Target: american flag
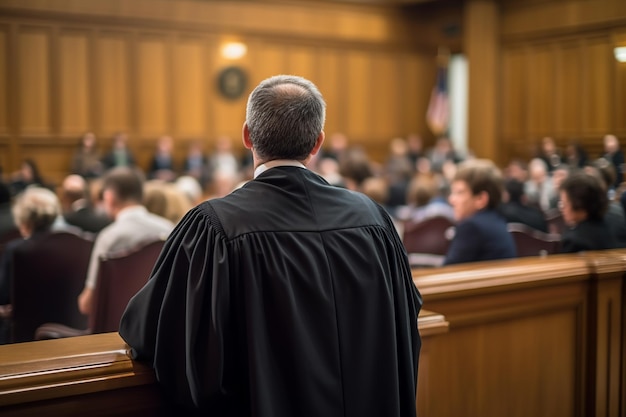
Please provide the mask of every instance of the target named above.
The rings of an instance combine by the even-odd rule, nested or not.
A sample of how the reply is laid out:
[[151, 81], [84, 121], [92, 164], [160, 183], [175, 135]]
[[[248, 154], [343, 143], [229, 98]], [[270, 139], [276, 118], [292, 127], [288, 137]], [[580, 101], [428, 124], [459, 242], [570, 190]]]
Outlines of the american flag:
[[450, 109], [448, 94], [448, 80], [447, 57], [443, 57], [439, 54], [438, 59], [437, 78], [436, 83], [432, 90], [426, 117], [428, 126], [435, 136], [441, 136], [447, 133], [448, 128]]

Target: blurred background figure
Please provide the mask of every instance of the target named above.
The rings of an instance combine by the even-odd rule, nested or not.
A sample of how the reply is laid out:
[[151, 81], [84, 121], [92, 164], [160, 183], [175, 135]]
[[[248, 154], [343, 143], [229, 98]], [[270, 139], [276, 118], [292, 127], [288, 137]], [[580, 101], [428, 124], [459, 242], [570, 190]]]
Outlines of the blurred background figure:
[[110, 151], [104, 156], [102, 161], [106, 171], [114, 167], [125, 166], [130, 167], [134, 167], [136, 163], [135, 158], [128, 145], [128, 137], [126, 133], [122, 132], [117, 132], [114, 136], [112, 145]]
[[0, 236], [2, 236], [6, 233], [13, 231], [16, 227], [11, 210], [11, 203], [12, 199], [9, 187], [5, 183], [0, 181]]
[[83, 231], [96, 234], [112, 222], [105, 214], [95, 210], [90, 200], [90, 195], [87, 181], [82, 176], [75, 174], [71, 174], [64, 179], [60, 191], [60, 197], [63, 217], [68, 224], [78, 227]]
[[572, 138], [568, 143], [565, 149], [564, 161], [570, 168], [574, 169], [579, 168], [583, 168], [587, 164], [588, 160], [588, 156], [586, 150], [582, 146], [578, 140]]
[[569, 253], [592, 250], [610, 249], [616, 247], [616, 242], [608, 224], [604, 220], [608, 202], [607, 194], [597, 177], [588, 174], [583, 171], [573, 173], [560, 185], [560, 208], [567, 227], [561, 238], [561, 250], [565, 253]]
[[616, 136], [611, 134], [609, 134], [604, 136], [603, 140], [604, 148], [604, 153], [603, 158], [612, 164], [615, 169], [616, 176], [614, 182], [610, 186], [611, 189], [617, 189], [623, 181], [623, 173], [625, 160], [623, 151], [621, 149], [620, 144]]
[[213, 153], [209, 155], [208, 161], [211, 180], [213, 183], [215, 180], [214, 176], [219, 175], [222, 179], [225, 177], [229, 177], [238, 176], [240, 167], [238, 158], [234, 155], [232, 140], [229, 136], [221, 136], [216, 139]]
[[533, 205], [545, 212], [549, 209], [551, 200], [555, 192], [552, 184], [552, 180], [548, 171], [548, 167], [544, 160], [540, 158], [533, 158], [528, 165], [528, 178], [525, 184], [525, 193], [527, 196], [529, 205]]
[[174, 224], [178, 223], [182, 218], [193, 206], [187, 194], [186, 194], [173, 183], [156, 179], [145, 181], [144, 188], [143, 204], [148, 211], [169, 220]]
[[207, 184], [209, 178], [208, 169], [208, 160], [204, 152], [202, 142], [195, 139], [194, 141], [190, 142], [183, 163], [182, 175], [193, 177], [199, 182], [203, 189]]
[[12, 196], [15, 196], [23, 191], [30, 186], [35, 186], [46, 187], [45, 181], [41, 175], [37, 163], [32, 159], [25, 159], [22, 163], [20, 169], [12, 174], [9, 186]]
[[88, 179], [96, 178], [102, 175], [104, 171], [104, 166], [101, 160], [101, 155], [97, 147], [97, 142], [95, 134], [91, 132], [86, 132], [81, 138], [78, 147], [73, 156], [71, 166], [71, 173], [76, 174]]
[[543, 212], [538, 207], [527, 205], [527, 198], [524, 191], [524, 183], [514, 178], [505, 179], [505, 192], [503, 196], [503, 202], [498, 208], [498, 210], [508, 223], [520, 223], [525, 224], [536, 230], [546, 233], [548, 233], [548, 225]]
[[556, 145], [555, 140], [551, 137], [544, 137], [541, 142], [537, 157], [544, 161], [545, 164], [549, 173], [551, 173], [557, 166], [561, 165], [564, 161], [563, 155]]
[[42, 236], [51, 231], [54, 224], [61, 212], [60, 203], [55, 193], [48, 189], [42, 187], [34, 186], [25, 190], [17, 196], [12, 207], [12, 214], [16, 224], [22, 237], [14, 240], [7, 244], [0, 260], [0, 305], [10, 304], [11, 284], [11, 276], [13, 253], [18, 246], [30, 239], [38, 239]]
[[148, 171], [148, 179], [157, 179], [165, 181], [172, 181], [177, 177], [173, 152], [174, 146], [174, 142], [172, 137], [168, 135], [164, 135], [159, 138], [157, 142], [155, 151], [152, 157]]

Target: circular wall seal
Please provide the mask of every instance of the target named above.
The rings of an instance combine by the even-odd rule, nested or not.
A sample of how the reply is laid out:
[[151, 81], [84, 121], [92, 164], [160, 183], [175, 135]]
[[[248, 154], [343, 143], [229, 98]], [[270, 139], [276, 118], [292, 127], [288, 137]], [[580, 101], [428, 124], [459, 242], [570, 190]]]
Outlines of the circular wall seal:
[[237, 99], [243, 94], [247, 86], [247, 76], [244, 70], [240, 67], [234, 66], [223, 68], [219, 73], [218, 80], [218, 89], [221, 95], [229, 99]]

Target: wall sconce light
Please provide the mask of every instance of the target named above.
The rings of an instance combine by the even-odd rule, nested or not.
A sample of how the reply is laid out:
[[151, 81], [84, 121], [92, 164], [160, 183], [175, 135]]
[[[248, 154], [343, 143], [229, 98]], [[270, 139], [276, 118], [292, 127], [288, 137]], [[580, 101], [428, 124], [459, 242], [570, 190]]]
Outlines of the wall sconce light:
[[247, 47], [246, 44], [239, 42], [227, 42], [222, 46], [221, 51], [222, 57], [229, 59], [239, 59], [246, 55], [247, 51]]
[[615, 47], [614, 49], [614, 53], [615, 59], [619, 62], [626, 62], [626, 46], [623, 46], [619, 47]]

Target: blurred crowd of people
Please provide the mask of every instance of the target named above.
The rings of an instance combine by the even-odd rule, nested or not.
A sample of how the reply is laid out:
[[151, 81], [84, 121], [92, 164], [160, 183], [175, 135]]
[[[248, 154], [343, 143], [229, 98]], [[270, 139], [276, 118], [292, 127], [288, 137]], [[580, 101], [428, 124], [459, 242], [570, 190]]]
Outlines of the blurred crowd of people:
[[[110, 151], [102, 154], [94, 133], [87, 132], [82, 138], [68, 168], [69, 174], [59, 186], [48, 184], [34, 160], [24, 160], [19, 171], [6, 176], [0, 192], [0, 234], [12, 227], [10, 202], [28, 187], [36, 185], [48, 188], [57, 194], [61, 211], [55, 227], [72, 226], [90, 233], [97, 233], [112, 221], [102, 209], [101, 178], [114, 167], [125, 166], [139, 170], [145, 177], [143, 203], [150, 212], [166, 218], [175, 224], [191, 208], [206, 199], [224, 196], [251, 179], [254, 168], [249, 154], [242, 156], [237, 153], [231, 138], [224, 136], [217, 138], [211, 151], [207, 152], [200, 140], [188, 143], [183, 160], [176, 160], [176, 142], [169, 134], [158, 138], [153, 156], [147, 166], [140, 167], [128, 143], [128, 136], [124, 133], [115, 133]], [[451, 187], [461, 163], [475, 158], [456, 151], [449, 137], [441, 137], [429, 148], [418, 134], [390, 139], [387, 157], [381, 162], [373, 161], [364, 147], [352, 143], [344, 133], [329, 134], [325, 145], [309, 164], [308, 168], [318, 173], [331, 184], [364, 193], [385, 207], [396, 222], [401, 237], [404, 222], [418, 222], [434, 216], [444, 216], [456, 222], [461, 221], [450, 198]], [[616, 136], [608, 134], [603, 139], [604, 153], [592, 158], [580, 144], [573, 142], [560, 149], [553, 138], [547, 136], [541, 140], [537, 153], [529, 160], [515, 159], [499, 169], [502, 180], [502, 196], [497, 205], [497, 212], [508, 221], [523, 223], [543, 232], [561, 232], [548, 229], [547, 217], [563, 211], [560, 186], [573, 173], [580, 171], [594, 177], [606, 193], [607, 207], [602, 217], [610, 222], [617, 246], [626, 246], [626, 193], [622, 193], [624, 155]]]

